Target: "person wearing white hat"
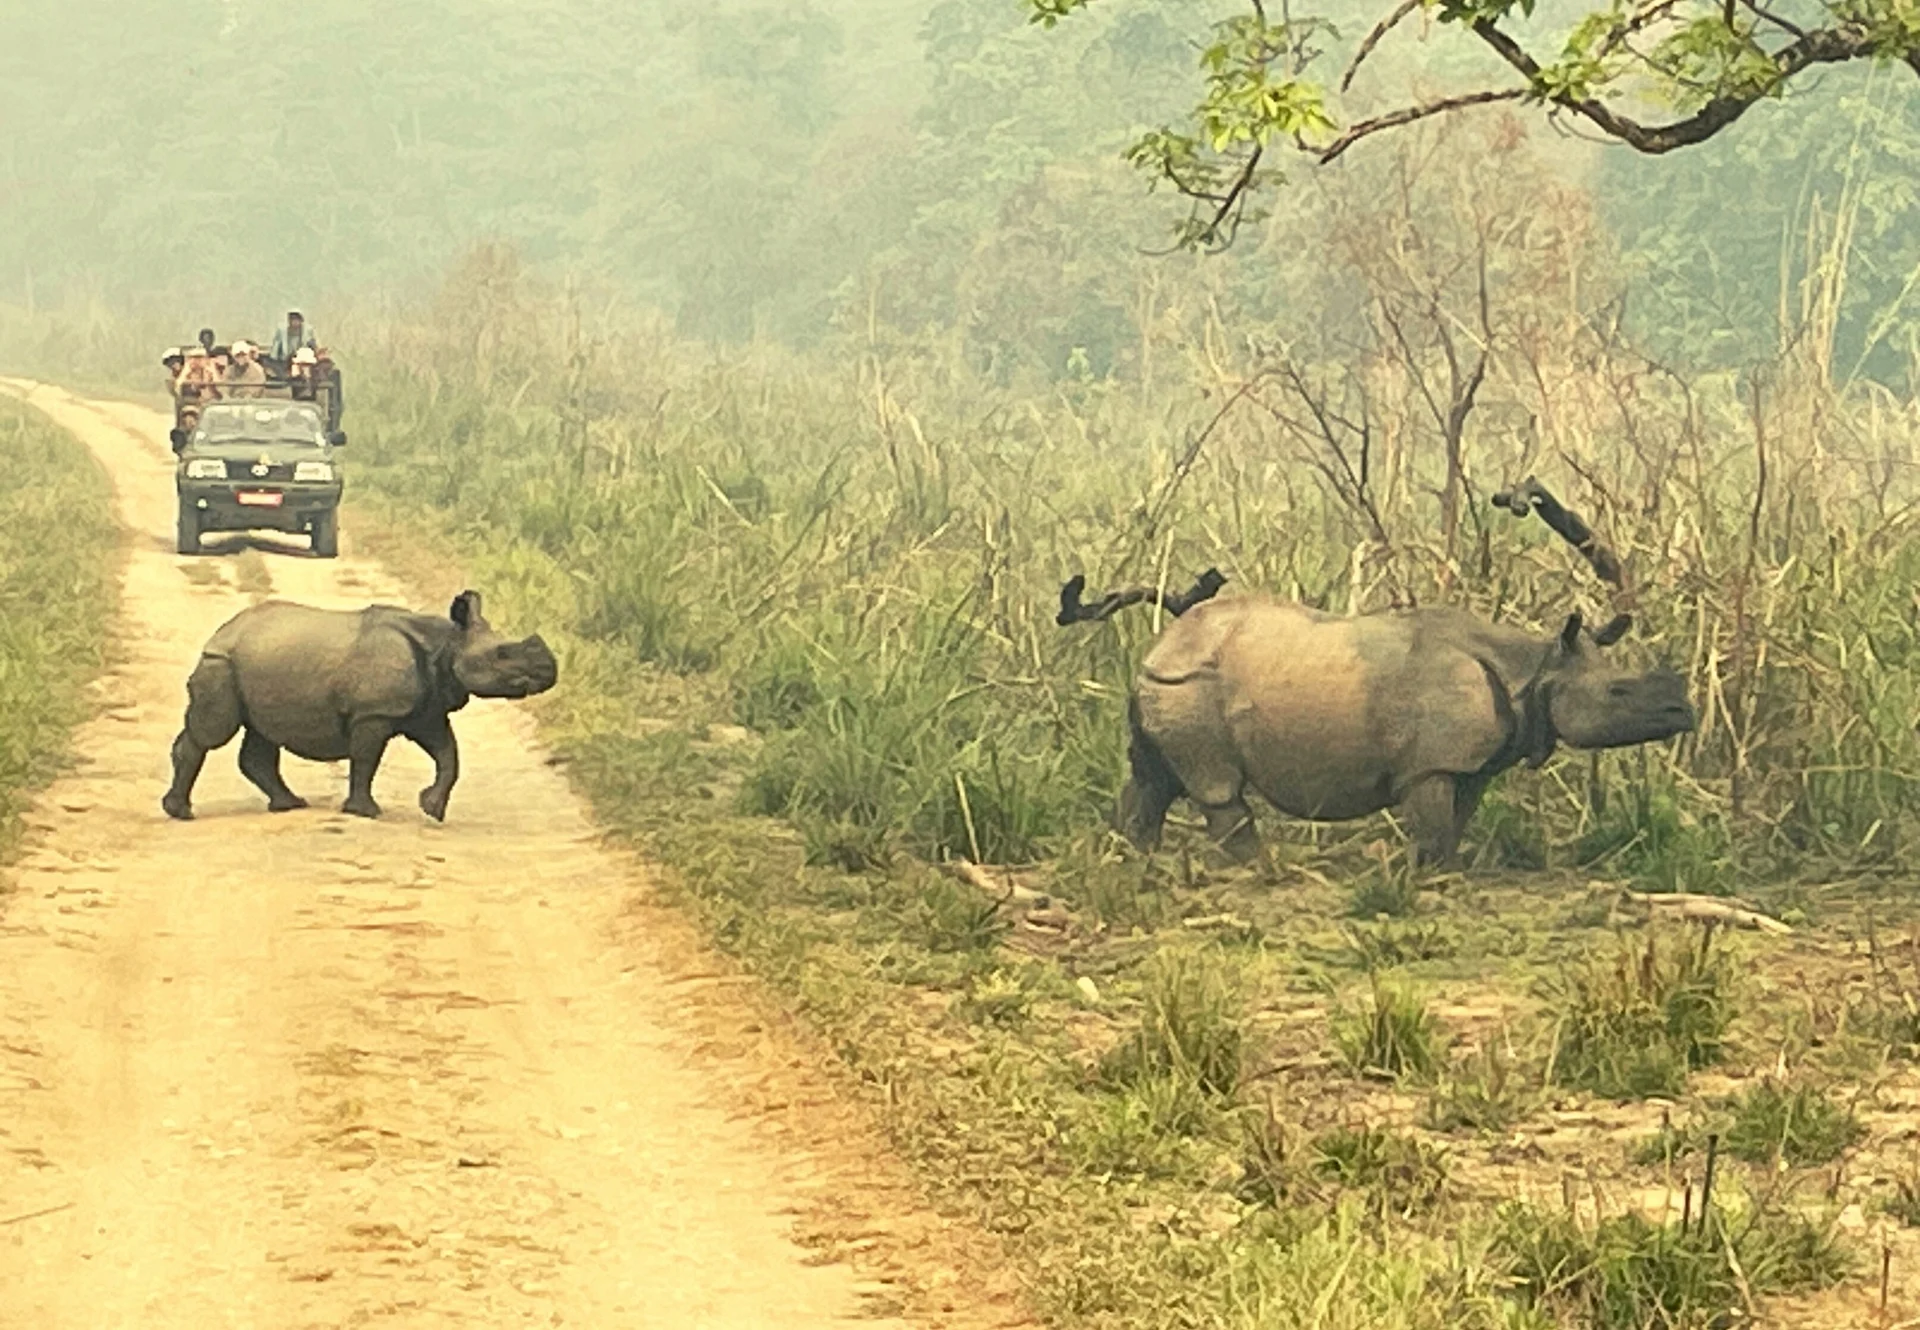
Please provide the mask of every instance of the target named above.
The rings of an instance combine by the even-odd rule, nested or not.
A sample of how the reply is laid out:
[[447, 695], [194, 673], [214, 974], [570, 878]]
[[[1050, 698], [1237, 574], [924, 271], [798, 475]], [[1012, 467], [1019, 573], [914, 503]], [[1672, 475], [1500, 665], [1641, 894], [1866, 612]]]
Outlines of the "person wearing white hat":
[[237, 399], [262, 397], [267, 380], [265, 371], [255, 356], [255, 349], [250, 342], [243, 339], [234, 341], [230, 350], [230, 359], [224, 378], [228, 396]]
[[297, 400], [310, 401], [315, 400], [316, 392], [318, 358], [313, 348], [302, 346], [293, 354], [286, 374], [292, 397]]

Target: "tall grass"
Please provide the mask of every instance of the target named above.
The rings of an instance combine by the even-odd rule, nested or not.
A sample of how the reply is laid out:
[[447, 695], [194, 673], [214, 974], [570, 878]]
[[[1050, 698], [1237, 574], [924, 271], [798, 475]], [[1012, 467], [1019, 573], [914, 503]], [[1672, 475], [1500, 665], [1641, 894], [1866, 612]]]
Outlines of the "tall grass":
[[118, 534], [108, 507], [109, 483], [79, 442], [30, 408], [0, 396], [0, 581], [0, 858], [15, 847], [20, 833], [20, 814], [35, 790], [56, 772], [71, 727], [86, 714], [84, 686], [102, 665], [116, 593], [115, 574]]

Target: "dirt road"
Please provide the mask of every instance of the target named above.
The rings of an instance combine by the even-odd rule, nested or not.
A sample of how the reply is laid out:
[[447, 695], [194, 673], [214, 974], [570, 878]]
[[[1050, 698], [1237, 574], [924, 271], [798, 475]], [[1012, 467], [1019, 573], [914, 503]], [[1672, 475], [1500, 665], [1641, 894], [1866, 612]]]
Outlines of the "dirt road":
[[209, 631], [264, 592], [338, 608], [406, 599], [374, 564], [276, 554], [182, 559], [172, 553], [173, 492], [162, 416], [31, 387], [29, 399], [89, 444], [112, 476], [133, 547], [124, 572], [124, 660], [102, 683], [103, 714], [78, 736], [79, 766], [40, 802], [34, 849], [1, 879], [11, 891], [0, 904], [0, 1326], [169, 1328], [353, 1326], [812, 1327], [875, 1319], [888, 1290], [796, 1243], [792, 1217], [834, 1182], [818, 1157], [778, 1147], [738, 1110], [740, 1085], [693, 1049], [679, 1016], [695, 986], [634, 933], [629, 905], [644, 888], [628, 858], [603, 848], [577, 800], [545, 761], [525, 710], [478, 700], [456, 719], [466, 762], [446, 826], [428, 824], [412, 802], [430, 767], [412, 746], [394, 744], [377, 785], [388, 815], [376, 824], [339, 815], [345, 769], [288, 760], [288, 779], [315, 807], [274, 816], [234, 769], [237, 744], [209, 759], [190, 825], [166, 821], [158, 807], [188, 670]]

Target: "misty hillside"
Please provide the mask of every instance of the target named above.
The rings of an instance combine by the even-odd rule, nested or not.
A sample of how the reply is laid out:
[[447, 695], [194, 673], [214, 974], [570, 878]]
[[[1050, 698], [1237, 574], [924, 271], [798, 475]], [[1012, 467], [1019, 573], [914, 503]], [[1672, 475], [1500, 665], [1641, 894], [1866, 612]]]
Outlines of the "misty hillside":
[[[16, 6], [0, 57], [0, 299], [43, 308], [81, 299], [256, 319], [263, 308], [381, 299], [433, 278], [476, 241], [506, 241], [539, 270], [572, 275], [672, 316], [690, 336], [815, 341], [840, 322], [880, 318], [907, 330], [1008, 328], [1045, 306], [1045, 331], [1011, 332], [1014, 359], [1059, 373], [1074, 346], [1108, 368], [1126, 294], [1179, 211], [1118, 161], [1134, 131], [1178, 116], [1195, 98], [1196, 7], [1173, 0], [1115, 0], [1051, 34], [1033, 28], [1013, 0], [809, 0], [808, 4], [564, 1], [531, 6], [464, 0], [380, 6], [358, 0], [305, 9], [229, 0], [196, 9], [86, 0], [64, 7]], [[1899, 299], [1920, 256], [1910, 177], [1919, 115], [1909, 80], [1846, 70], [1682, 158], [1649, 161], [1537, 127], [1533, 142], [1588, 183], [1642, 279], [1633, 308], [1652, 330], [1683, 325], [1689, 354], [1738, 359], [1766, 353], [1777, 334], [1782, 272], [1803, 264], [1808, 223], [1853, 201], [1859, 208], [1846, 319], [1855, 353], [1905, 326]], [[1484, 54], [1405, 30], [1388, 42], [1363, 83], [1359, 105], [1392, 106], [1422, 88], [1468, 86], [1487, 69]], [[1294, 253], [1313, 241], [1312, 178], [1282, 200], [1269, 237]], [[1271, 254], [1212, 265], [1243, 302], [1270, 276]], [[1328, 50], [1349, 50], [1374, 10], [1343, 2]], [[1160, 262], [1154, 281], [1203, 281], [1180, 263]], [[1368, 146], [1342, 169], [1367, 170]]]

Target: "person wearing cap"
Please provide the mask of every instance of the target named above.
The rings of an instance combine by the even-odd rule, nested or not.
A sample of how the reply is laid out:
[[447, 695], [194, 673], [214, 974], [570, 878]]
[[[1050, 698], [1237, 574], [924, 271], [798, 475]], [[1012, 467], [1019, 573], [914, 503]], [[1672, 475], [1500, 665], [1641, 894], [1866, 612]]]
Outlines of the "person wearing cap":
[[219, 378], [212, 357], [203, 345], [197, 344], [187, 350], [185, 362], [176, 383], [175, 395], [183, 403], [197, 403], [220, 398]]
[[178, 347], [170, 347], [163, 352], [160, 362], [167, 371], [167, 384], [169, 392], [177, 397], [178, 383], [186, 358], [186, 352]]
[[228, 396], [238, 399], [258, 398], [263, 395], [266, 379], [265, 371], [255, 357], [255, 349], [251, 343], [243, 339], [235, 342], [230, 351], [231, 358], [223, 377]]
[[316, 347], [314, 373], [317, 381], [325, 390], [329, 429], [337, 428], [343, 408], [342, 376], [327, 347]]
[[292, 310], [287, 313], [285, 326], [276, 331], [270, 350], [270, 358], [279, 363], [286, 364], [301, 347], [314, 347], [316, 343], [311, 330], [306, 327], [303, 316], [299, 310]]

